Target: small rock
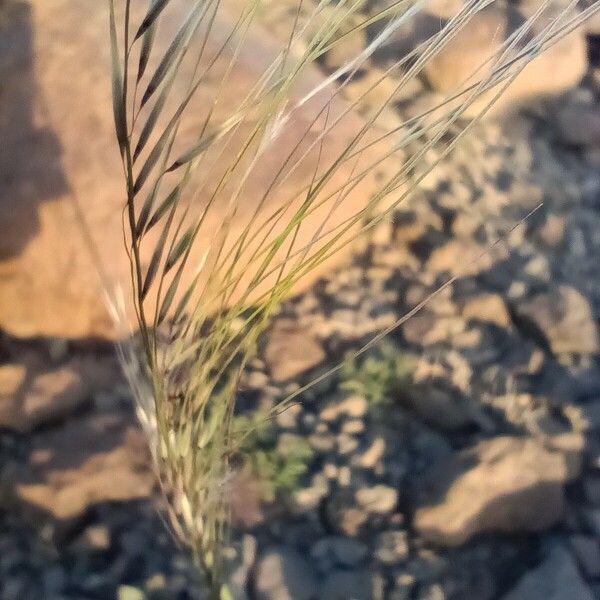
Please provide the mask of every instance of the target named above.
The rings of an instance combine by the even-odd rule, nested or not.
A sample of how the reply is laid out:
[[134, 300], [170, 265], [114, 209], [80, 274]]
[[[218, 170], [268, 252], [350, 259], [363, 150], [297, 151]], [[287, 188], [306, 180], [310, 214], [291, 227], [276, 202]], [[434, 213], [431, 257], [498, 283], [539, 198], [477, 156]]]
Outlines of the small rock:
[[256, 567], [255, 590], [257, 600], [310, 600], [316, 595], [318, 588], [315, 575], [309, 563], [293, 549], [285, 546], [279, 546], [268, 549], [259, 560]]
[[21, 501], [48, 512], [56, 519], [68, 519], [78, 517], [91, 505], [102, 502], [131, 500], [149, 497], [154, 489], [155, 479], [151, 468], [146, 439], [142, 432], [125, 413], [93, 415], [70, 420], [62, 426], [37, 436], [34, 440], [28, 470], [20, 474], [16, 482], [16, 493]]
[[441, 584], [434, 583], [432, 584], [425, 585], [416, 598], [416, 600], [447, 600], [447, 597]]
[[413, 591], [416, 585], [416, 579], [412, 574], [406, 573], [402, 573], [395, 577], [394, 584], [389, 596], [389, 600], [410, 600], [413, 596]]
[[358, 466], [368, 469], [372, 469], [376, 467], [384, 457], [386, 448], [385, 441], [382, 437], [377, 437], [365, 452], [356, 457], [355, 461]]
[[580, 477], [583, 465], [583, 458], [586, 447], [586, 438], [577, 432], [568, 431], [544, 438], [546, 446], [549, 450], [560, 452], [564, 458], [566, 470], [566, 481], [571, 482], [575, 481]]
[[589, 302], [582, 294], [572, 287], [561, 285], [554, 288], [549, 292], [536, 295], [531, 300], [516, 304], [515, 309], [518, 316], [522, 321], [545, 339], [552, 351], [556, 354], [568, 353], [581, 354], [597, 354], [600, 350], [600, 345], [597, 325]]
[[373, 600], [373, 586], [372, 575], [366, 570], [353, 571], [337, 570], [329, 574], [319, 589], [318, 600]]
[[276, 418], [278, 426], [284, 429], [295, 429], [298, 425], [298, 421], [303, 411], [302, 405], [298, 404], [293, 404], [284, 410], [278, 413]]
[[477, 231], [481, 229], [482, 226], [481, 219], [470, 213], [459, 213], [452, 222], [452, 231], [456, 237], [468, 238], [475, 237]]
[[482, 294], [478, 296], [470, 298], [466, 301], [462, 312], [464, 317], [484, 322], [491, 323], [503, 328], [509, 328], [511, 324], [511, 320], [505, 303], [501, 296], [489, 293], [491, 294]]
[[592, 146], [600, 147], [600, 106], [595, 102], [586, 103], [580, 102], [561, 106], [557, 112], [555, 123], [557, 130], [557, 134], [560, 140], [567, 144], [575, 146]]
[[363, 433], [365, 429], [365, 424], [362, 420], [358, 419], [354, 419], [345, 422], [342, 426], [342, 433], [351, 435]]
[[325, 421], [330, 422], [337, 420], [340, 416], [345, 416], [353, 418], [359, 418], [364, 416], [368, 409], [368, 402], [363, 396], [353, 395], [340, 402], [332, 403], [322, 410], [320, 414], [320, 418]]
[[308, 441], [310, 444], [316, 451], [324, 453], [330, 452], [334, 449], [336, 444], [336, 440], [333, 434], [327, 433], [316, 433], [308, 436]]
[[547, 246], [558, 246], [563, 241], [565, 233], [565, 219], [559, 215], [549, 214], [542, 225], [533, 231], [533, 238]]
[[563, 517], [565, 505], [564, 485], [573, 477], [568, 458], [562, 452], [548, 448], [536, 440], [511, 437], [498, 437], [457, 453], [435, 466], [424, 476], [419, 505], [415, 513], [414, 526], [425, 539], [445, 545], [460, 545], [477, 534], [492, 531], [513, 532], [545, 530], [559, 522]]
[[[144, 591], [134, 586], [126, 585], [120, 585], [118, 589], [117, 596], [118, 600], [145, 600], [145, 596]], [[96, 587], [96, 582], [93, 575], [88, 579], [88, 587], [92, 588]]]
[[427, 424], [447, 432], [457, 431], [473, 425], [476, 421], [474, 412], [471, 408], [469, 399], [465, 398], [443, 382], [433, 382], [425, 384], [417, 384], [406, 394], [402, 398], [404, 405], [412, 411]]
[[431, 254], [427, 262], [426, 269], [437, 273], [449, 273], [453, 276], [464, 276], [475, 275], [492, 267], [494, 259], [486, 247], [472, 240], [452, 239], [444, 245], [434, 250]]
[[312, 477], [311, 486], [299, 489], [293, 493], [294, 507], [295, 512], [300, 514], [313, 511], [318, 507], [322, 499], [326, 497], [329, 491], [329, 482], [326, 476], [322, 473], [317, 473]]
[[528, 261], [523, 270], [524, 273], [532, 277], [541, 281], [549, 281], [551, 277], [551, 269], [550, 264], [546, 256], [538, 254]]
[[319, 365], [327, 357], [321, 345], [306, 331], [300, 330], [294, 321], [287, 319], [277, 319], [272, 329], [268, 334], [264, 354], [264, 358], [273, 380], [277, 382], [282, 382], [292, 380], [299, 375]]
[[338, 484], [342, 487], [346, 487], [350, 486], [352, 477], [352, 473], [348, 465], [344, 465], [339, 467], [337, 477]]
[[[364, 28], [356, 27], [352, 25], [359, 25], [361, 20], [358, 14], [353, 14], [357, 19], [346, 19], [341, 29], [336, 32], [336, 38], [341, 37], [339, 40], [332, 40], [336, 43], [326, 54], [324, 58], [324, 63], [329, 69], [334, 70], [343, 66], [362, 52], [366, 46], [366, 34]], [[357, 21], [352, 24], [353, 20]]]
[[264, 372], [260, 371], [252, 371], [244, 375], [243, 383], [244, 387], [251, 390], [260, 390], [266, 387], [269, 383], [269, 378]]
[[6, 427], [22, 432], [28, 432], [42, 425], [58, 421], [73, 413], [87, 402], [91, 402], [94, 393], [114, 386], [119, 379], [119, 369], [112, 358], [105, 361], [95, 358], [74, 358], [63, 366], [54, 369], [46, 367], [40, 358], [32, 355], [27, 357], [23, 364], [8, 364], [0, 366], [0, 427]]
[[398, 493], [396, 489], [381, 484], [370, 488], [362, 488], [356, 491], [355, 497], [358, 504], [369, 513], [380, 514], [390, 514], [396, 507], [398, 500]]
[[589, 588], [581, 577], [569, 552], [564, 547], [559, 546], [554, 548], [548, 557], [535, 569], [525, 574], [517, 584], [514, 589], [504, 596], [502, 600], [563, 600], [567, 599], [588, 600], [593, 600], [593, 596]]
[[400, 530], [398, 531], [391, 530], [380, 533], [377, 537], [375, 544], [375, 557], [382, 563], [388, 565], [395, 565], [405, 561], [408, 557], [409, 553], [409, 548], [407, 535], [405, 531]]
[[428, 13], [441, 19], [450, 19], [460, 12], [464, 5], [463, 0], [433, 0], [425, 5], [424, 10]]
[[600, 399], [588, 402], [578, 405], [569, 405], [564, 408], [564, 412], [575, 430], [583, 432], [591, 432], [600, 430]]
[[326, 511], [328, 522], [331, 528], [337, 532], [347, 537], [356, 537], [369, 520], [369, 515], [367, 511], [356, 506], [354, 494], [350, 488], [340, 483], [340, 486], [326, 503]]
[[357, 449], [359, 445], [359, 441], [353, 436], [343, 433], [339, 435], [338, 434], [337, 439], [338, 453], [343, 456], [353, 453]]
[[102, 525], [94, 525], [86, 528], [82, 535], [74, 541], [70, 548], [76, 552], [102, 551], [106, 550], [111, 546], [111, 539], [110, 532], [106, 526]]
[[352, 103], [357, 102], [357, 110], [363, 117], [373, 119], [373, 127], [382, 130], [392, 130], [400, 127], [402, 123], [397, 112], [392, 108], [398, 82], [384, 72], [380, 71], [376, 68], [371, 67], [361, 78], [355, 78], [344, 87], [345, 94]]
[[332, 536], [323, 538], [314, 544], [311, 550], [311, 556], [316, 560], [321, 561], [325, 559], [335, 566], [351, 568], [357, 567], [365, 558], [367, 554], [367, 547], [362, 543], [356, 540], [339, 536]]

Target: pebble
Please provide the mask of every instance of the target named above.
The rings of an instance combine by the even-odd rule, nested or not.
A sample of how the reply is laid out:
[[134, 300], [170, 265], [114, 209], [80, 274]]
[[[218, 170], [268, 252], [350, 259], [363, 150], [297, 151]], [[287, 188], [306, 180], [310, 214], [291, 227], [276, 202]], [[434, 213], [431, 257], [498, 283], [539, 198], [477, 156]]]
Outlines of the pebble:
[[382, 460], [385, 454], [386, 448], [385, 440], [378, 436], [372, 443], [368, 449], [363, 453], [355, 457], [353, 461], [361, 467], [368, 469], [372, 469], [376, 467], [378, 463]]
[[368, 550], [366, 546], [360, 541], [349, 538], [337, 536], [326, 537], [321, 539], [311, 547], [311, 557], [316, 560], [321, 561], [325, 559], [332, 565], [339, 567], [353, 568], [358, 566], [366, 558]]
[[257, 600], [311, 600], [317, 592], [318, 588], [315, 575], [309, 563], [294, 549], [284, 546], [268, 548], [259, 559], [256, 567], [255, 584], [255, 592]]
[[564, 486], [576, 474], [570, 471], [577, 468], [566, 455], [532, 440], [505, 436], [481, 442], [475, 446], [450, 456], [433, 467], [422, 480], [423, 492], [414, 517], [414, 526], [425, 539], [444, 545], [459, 545], [481, 533], [488, 532], [543, 531], [558, 523], [563, 518], [565, 505]]
[[359, 418], [364, 416], [368, 409], [368, 401], [362, 396], [355, 395], [349, 397], [342, 401], [328, 405], [320, 412], [320, 419], [329, 422], [335, 421], [342, 416], [353, 418]]
[[370, 488], [361, 488], [356, 491], [356, 500], [359, 506], [370, 513], [381, 514], [390, 514], [395, 508], [398, 501], [398, 490], [384, 485], [377, 485]]
[[401, 530], [399, 531], [390, 530], [381, 532], [376, 538], [375, 547], [375, 556], [378, 561], [386, 565], [397, 565], [407, 560], [409, 553], [409, 547], [407, 533]]
[[595, 354], [600, 351], [600, 341], [597, 324], [588, 300], [577, 290], [570, 286], [561, 285], [551, 289], [548, 293], [541, 293], [524, 302], [516, 303], [515, 310], [518, 316], [525, 323], [536, 329], [549, 346], [553, 353]]

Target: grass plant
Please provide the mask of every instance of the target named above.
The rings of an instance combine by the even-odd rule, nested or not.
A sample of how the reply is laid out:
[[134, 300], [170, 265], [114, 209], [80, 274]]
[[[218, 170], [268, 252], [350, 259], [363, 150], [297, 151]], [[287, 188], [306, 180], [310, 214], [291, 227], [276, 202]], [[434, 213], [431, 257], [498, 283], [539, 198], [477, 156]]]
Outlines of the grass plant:
[[[218, 109], [230, 75], [260, 24], [260, 15], [269, 10], [268, 1], [187, 0], [187, 11], [165, 51], [157, 52], [156, 37], [180, 0], [151, 0], [139, 19], [139, 0], [109, 0], [114, 118], [124, 177], [124, 239], [131, 262], [132, 298], [139, 334], [135, 344], [122, 346], [121, 355], [147, 429], [160, 481], [170, 501], [173, 528], [198, 558], [214, 597], [225, 596], [221, 548], [226, 541], [229, 519], [227, 498], [232, 458], [253, 432], [236, 426], [235, 407], [238, 380], [271, 316], [298, 282], [366, 230], [386, 219], [435, 165], [423, 159], [431, 148], [446, 143], [437, 162], [445, 157], [529, 62], [581, 24], [598, 6], [576, 10], [578, 2], [571, 2], [547, 21], [544, 12], [551, 2], [543, 0], [530, 18], [499, 45], [475, 78], [438, 105], [385, 132], [376, 128], [378, 118], [400, 92], [491, 0], [466, 0], [461, 10], [440, 30], [409, 53], [390, 62], [380, 82], [393, 75], [399, 84], [353, 134], [342, 151], [334, 155], [322, 151], [328, 135], [334, 135], [338, 121], [358, 106], [360, 98], [348, 103], [342, 113], [329, 111], [353, 77], [394, 34], [426, 6], [425, 0], [402, 0], [385, 4], [377, 13], [362, 14], [363, 0], [291, 0], [294, 9], [278, 54], [250, 86], [235, 110], [223, 116]], [[254, 168], [288, 128], [298, 110], [319, 98], [326, 98], [315, 111], [314, 125], [318, 130], [301, 152], [291, 152], [267, 186], [242, 232], [231, 227], [238, 213], [246, 209], [245, 200]], [[401, 156], [396, 170], [379, 179], [378, 187], [359, 209], [346, 211], [343, 221], [329, 228], [326, 214], [307, 243], [299, 244], [301, 226], [328, 203], [341, 208], [354, 189], [393, 155]], [[359, 28], [378, 31], [362, 51], [299, 97], [294, 91], [306, 72], [330, 50]], [[188, 146], [181, 147], [187, 115], [220, 60], [225, 74]], [[312, 177], [287, 197], [270, 202], [285, 186], [312, 150], [320, 155]], [[237, 11], [213, 58], [208, 58], [208, 48], [221, 12], [233, 6]], [[207, 187], [207, 175], [218, 166], [223, 167], [217, 187]], [[342, 186], [332, 186], [336, 173], [345, 168], [349, 174]], [[466, 110], [479, 106], [477, 117], [463, 120]], [[194, 251], [202, 241], [206, 248], [199, 258]], [[288, 398], [276, 410], [282, 410], [294, 399]], [[385, 149], [375, 156], [369, 153], [375, 147]], [[184, 74], [189, 78], [185, 86], [178, 85]], [[221, 214], [216, 226], [210, 215]], [[376, 157], [359, 165], [365, 155]]]

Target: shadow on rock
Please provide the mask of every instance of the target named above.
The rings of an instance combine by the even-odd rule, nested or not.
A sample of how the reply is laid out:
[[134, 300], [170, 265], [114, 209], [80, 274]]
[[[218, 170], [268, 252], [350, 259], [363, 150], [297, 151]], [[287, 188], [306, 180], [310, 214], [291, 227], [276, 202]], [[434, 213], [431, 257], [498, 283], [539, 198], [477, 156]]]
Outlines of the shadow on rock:
[[61, 162], [62, 149], [57, 137], [50, 129], [36, 124], [45, 109], [36, 86], [33, 53], [34, 40], [32, 28], [31, 7], [27, 2], [9, 2], [0, 6], [0, 138], [2, 142], [0, 146], [0, 260], [6, 260], [19, 254], [39, 230], [38, 206], [42, 203], [59, 197], [69, 190]]

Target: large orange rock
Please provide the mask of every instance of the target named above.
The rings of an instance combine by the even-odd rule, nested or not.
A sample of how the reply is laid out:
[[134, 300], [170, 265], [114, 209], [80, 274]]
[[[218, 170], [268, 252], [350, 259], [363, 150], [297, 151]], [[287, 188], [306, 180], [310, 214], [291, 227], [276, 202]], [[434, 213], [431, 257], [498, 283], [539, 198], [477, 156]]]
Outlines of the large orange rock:
[[[513, 8], [492, 5], [477, 13], [460, 31], [424, 68], [424, 73], [432, 88], [437, 92], [450, 96], [491, 76], [494, 64], [505, 50], [503, 46], [506, 40], [523, 26], [528, 16]], [[578, 84], [587, 71], [587, 53], [584, 29], [578, 28], [566, 35], [530, 61], [514, 79], [494, 104], [493, 113], [512, 110], [528, 102], [539, 98], [555, 96]], [[538, 17], [525, 37], [527, 42], [542, 32], [560, 14], [560, 9], [552, 5], [542, 17]], [[466, 116], [476, 116], [493, 100], [500, 89], [501, 84], [481, 95], [465, 112]], [[571, 19], [576, 15], [572, 9], [568, 14]], [[501, 64], [509, 64], [506, 56]], [[456, 107], [460, 106], [462, 101], [456, 101]], [[519, 47], [525, 45], [521, 39]]]
[[[75, 0], [34, 0], [29, 4], [13, 0], [4, 10], [0, 38], [8, 39], [8, 44], [1, 44], [0, 157], [0, 327], [17, 336], [110, 337], [117, 335], [106, 309], [96, 265], [84, 234], [87, 229], [110, 286], [118, 283], [129, 294], [130, 269], [123, 244], [121, 219], [125, 199], [123, 177], [114, 135], [109, 71], [108, 10], [104, 2], [82, 3]], [[330, 86], [294, 112], [277, 139], [267, 146], [251, 172], [233, 212], [227, 210], [235, 183], [218, 192], [198, 238], [190, 263], [194, 268], [208, 249], [214, 252], [220, 238], [217, 234], [225, 216], [232, 218], [224, 249], [229, 249], [249, 222], [255, 222], [253, 214], [267, 188], [301, 138], [305, 139], [293, 157], [301, 156], [323, 129], [323, 117], [310, 126], [333, 93]], [[262, 31], [251, 31], [238, 61], [221, 87], [231, 54], [215, 62], [182, 124], [181, 136], [174, 155], [192, 143], [218, 89], [222, 92], [212, 114], [216, 124], [231, 113], [277, 55], [281, 46]], [[327, 115], [330, 124], [340, 117], [339, 123], [324, 139], [322, 150], [317, 142], [302, 163], [272, 191], [265, 205], [262, 222], [305, 186], [340, 154], [363, 123], [352, 111], [343, 117], [347, 105], [335, 98]], [[373, 149], [360, 155], [360, 164], [350, 161], [343, 165], [322, 194], [323, 202], [301, 226], [294, 248], [300, 248], [364, 207], [377, 185], [371, 176], [352, 188], [343, 203], [333, 191], [342, 187], [376, 155]], [[226, 147], [222, 145], [200, 165], [195, 184], [204, 183], [192, 205], [192, 215], [205, 205], [240, 145], [256, 122], [256, 116], [248, 117]], [[184, 3], [175, 3], [156, 39], [153, 65], [161, 57], [178, 25]], [[201, 68], [214, 56], [217, 47], [231, 29], [231, 19], [221, 13], [209, 40]], [[290, 106], [323, 80], [318, 70], [308, 66], [292, 93]], [[299, 291], [349, 254], [347, 249], [321, 264], [293, 287]], [[236, 271], [243, 279], [230, 300], [239, 299], [253, 272], [247, 253], [234, 262]], [[300, 204], [302, 197], [295, 199], [271, 231], [269, 239], [273, 239]], [[142, 245], [142, 256], [148, 264], [156, 237], [150, 235]], [[186, 89], [186, 77], [175, 84], [175, 95], [181, 95]], [[248, 300], [256, 299], [273, 280], [274, 274]], [[183, 74], [191, 75], [192, 64], [183, 63]], [[284, 257], [288, 247], [283, 245], [274, 263]], [[235, 182], [248, 164], [242, 160]], [[145, 11], [146, 2], [135, 2], [135, 7]], [[134, 11], [134, 21], [138, 23], [142, 13]], [[259, 236], [250, 236], [256, 249]]]

